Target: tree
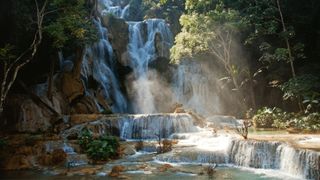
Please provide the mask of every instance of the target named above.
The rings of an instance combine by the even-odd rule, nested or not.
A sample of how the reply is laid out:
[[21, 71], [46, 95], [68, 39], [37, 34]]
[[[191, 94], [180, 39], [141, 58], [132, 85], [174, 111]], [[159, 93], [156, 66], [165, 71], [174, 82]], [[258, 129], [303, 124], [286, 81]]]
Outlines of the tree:
[[85, 0], [53, 0], [48, 7], [51, 15], [47, 17], [44, 29], [51, 39], [53, 47], [57, 50], [67, 50], [72, 51], [78, 48], [94, 42], [97, 38], [97, 31], [93, 23], [90, 8], [87, 4]]
[[0, 116], [2, 115], [5, 101], [9, 91], [15, 81], [20, 70], [34, 58], [38, 50], [38, 48], [42, 41], [43, 37], [43, 26], [44, 18], [46, 14], [47, 0], [40, 6], [37, 0], [35, 0], [36, 12], [36, 21], [35, 19], [36, 28], [33, 40], [28, 48], [24, 51], [18, 55], [15, 55], [14, 50], [14, 46], [9, 44], [4, 47], [0, 49], [0, 56], [2, 71], [3, 72], [1, 81], [0, 102]]
[[[177, 35], [175, 40], [175, 44], [171, 50], [171, 57], [173, 61], [177, 62], [187, 57], [192, 57], [198, 54], [207, 53], [213, 55], [218, 62], [223, 65], [225, 71], [227, 76], [225, 79], [231, 80], [233, 86], [233, 90], [237, 92], [239, 98], [241, 102], [244, 98], [240, 91], [242, 84], [244, 72], [237, 61], [239, 58], [235, 56], [235, 51], [238, 43], [233, 39], [240, 31], [246, 27], [246, 24], [240, 16], [239, 12], [231, 9], [226, 8], [221, 0], [215, 7], [215, 9], [206, 13], [201, 13], [201, 14], [193, 12], [189, 14], [181, 16], [180, 21], [182, 28], [182, 32]], [[239, 107], [245, 107], [245, 103], [239, 102]]]

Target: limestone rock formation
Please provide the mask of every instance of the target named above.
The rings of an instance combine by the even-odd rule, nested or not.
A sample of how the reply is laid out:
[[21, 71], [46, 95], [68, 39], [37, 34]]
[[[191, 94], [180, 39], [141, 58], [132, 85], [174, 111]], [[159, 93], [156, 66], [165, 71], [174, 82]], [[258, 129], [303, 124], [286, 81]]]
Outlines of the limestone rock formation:
[[111, 42], [113, 48], [117, 57], [118, 63], [119, 61], [122, 66], [128, 66], [129, 62], [128, 63], [127, 46], [129, 42], [129, 34], [128, 27], [129, 27], [125, 20], [109, 15], [104, 15], [106, 16], [102, 16], [102, 24], [106, 27], [108, 28], [110, 34], [109, 35], [109, 39]]

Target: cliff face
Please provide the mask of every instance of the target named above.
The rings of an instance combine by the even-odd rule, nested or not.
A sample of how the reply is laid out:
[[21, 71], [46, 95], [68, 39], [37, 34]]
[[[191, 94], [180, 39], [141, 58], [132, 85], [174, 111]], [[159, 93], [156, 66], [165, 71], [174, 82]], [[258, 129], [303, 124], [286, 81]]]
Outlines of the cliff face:
[[[138, 30], [130, 30], [133, 24], [125, 20], [130, 16], [129, 9], [129, 2], [124, 1], [119, 2], [106, 0], [107, 1], [99, 1], [96, 11], [97, 16], [94, 23], [98, 31], [99, 40], [95, 43], [82, 49], [80, 49], [71, 56], [67, 57], [60, 51], [59, 58], [51, 58], [38, 64], [36, 68], [41, 69], [41, 76], [50, 76], [44, 70], [48, 71], [50, 64], [50, 59], [54, 59], [53, 69], [53, 75], [51, 83], [47, 78], [36, 78], [36, 73], [31, 64], [27, 71], [30, 75], [24, 79], [39, 79], [36, 81], [31, 81], [21, 85], [17, 83], [15, 90], [8, 99], [6, 113], [6, 118], [1, 126], [8, 130], [23, 132], [44, 132], [50, 130], [54, 130], [55, 125], [63, 121], [64, 115], [75, 114], [110, 113], [126, 113], [134, 112], [134, 107], [138, 106], [134, 100], [138, 90], [134, 90], [131, 98], [132, 88], [127, 85], [133, 83], [140, 78], [141, 74], [137, 75], [134, 70], [141, 67], [136, 65], [142, 60], [146, 62], [143, 66], [150, 66], [151, 69], [155, 69], [160, 73], [164, 74], [168, 72], [169, 50], [172, 44], [172, 38], [166, 24], [161, 20], [143, 21], [137, 23]], [[146, 68], [142, 74], [148, 74], [148, 68]], [[142, 38], [136, 41], [136, 37]], [[145, 88], [143, 85], [137, 88]]]

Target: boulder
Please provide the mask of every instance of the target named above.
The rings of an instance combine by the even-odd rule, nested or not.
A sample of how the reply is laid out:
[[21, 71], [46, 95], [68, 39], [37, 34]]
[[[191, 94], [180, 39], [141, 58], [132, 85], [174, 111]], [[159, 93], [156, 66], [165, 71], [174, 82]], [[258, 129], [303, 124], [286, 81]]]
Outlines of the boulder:
[[51, 153], [44, 154], [39, 156], [38, 159], [39, 164], [40, 164], [44, 166], [55, 166], [60, 165], [60, 166], [64, 165], [67, 159], [67, 154], [61, 149], [56, 149]]
[[174, 113], [186, 113], [186, 111], [181, 107], [179, 107], [175, 109]]
[[129, 63], [126, 52], [127, 52], [127, 46], [129, 42], [129, 27], [125, 20], [118, 18], [115, 17], [111, 15], [104, 15], [106, 16], [102, 16], [102, 24], [106, 27], [108, 28], [110, 34], [109, 35], [109, 39], [116, 54], [118, 62], [123, 66], [127, 66], [130, 64]]
[[117, 177], [121, 175], [119, 174], [125, 170], [125, 167], [120, 165], [115, 165], [117, 166], [113, 166], [111, 171], [108, 175], [111, 177]]
[[154, 41], [154, 44], [156, 51], [157, 56], [160, 57], [166, 58], [168, 59], [170, 58], [170, 54], [171, 44], [167, 42], [163, 41], [160, 33], [156, 33], [154, 39], [155, 37]]
[[120, 146], [120, 147], [122, 150], [122, 154], [126, 156], [132, 155], [136, 153], [134, 145], [130, 144], [129, 144], [125, 142], [126, 143], [122, 143]]
[[69, 73], [65, 72], [62, 77], [62, 91], [69, 103], [70, 103], [77, 98], [83, 96], [85, 91], [85, 89], [82, 80], [79, 78], [75, 77], [73, 73]]
[[74, 104], [71, 109], [71, 114], [84, 114], [99, 113], [99, 110], [96, 103], [93, 98], [94, 97], [87, 96], [85, 96], [78, 99], [74, 102]]

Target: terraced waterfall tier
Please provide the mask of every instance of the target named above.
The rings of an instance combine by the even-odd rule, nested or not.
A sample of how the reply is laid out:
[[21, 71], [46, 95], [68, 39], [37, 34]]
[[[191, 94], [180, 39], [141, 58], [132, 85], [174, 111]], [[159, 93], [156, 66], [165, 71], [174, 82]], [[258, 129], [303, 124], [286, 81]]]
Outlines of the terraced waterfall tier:
[[[299, 179], [320, 179], [320, 153], [309, 150], [295, 148], [285, 143], [249, 140], [247, 141], [223, 135], [219, 135], [216, 137], [207, 137], [200, 133], [200, 135], [192, 135], [193, 137], [180, 136], [179, 138], [184, 137], [179, 140], [180, 148], [178, 148], [172, 152], [157, 156], [157, 160], [166, 162], [177, 163], [206, 163], [215, 164], [234, 165], [244, 167], [262, 169], [272, 169]], [[208, 143], [214, 143], [207, 146], [201, 142], [201, 137], [205, 139]]]
[[82, 129], [86, 128], [90, 130], [94, 133], [100, 135], [105, 133], [110, 132], [115, 135], [119, 136], [123, 139], [149, 139], [168, 138], [171, 134], [177, 133], [196, 132], [197, 128], [193, 125], [193, 121], [192, 117], [188, 114], [142, 114], [132, 115], [121, 114], [117, 115], [107, 115], [99, 117], [95, 120], [91, 122], [88, 122], [73, 126], [72, 128], [67, 130], [62, 133], [62, 136], [66, 138], [73, 135], [78, 135]]

